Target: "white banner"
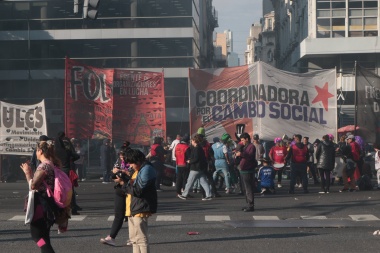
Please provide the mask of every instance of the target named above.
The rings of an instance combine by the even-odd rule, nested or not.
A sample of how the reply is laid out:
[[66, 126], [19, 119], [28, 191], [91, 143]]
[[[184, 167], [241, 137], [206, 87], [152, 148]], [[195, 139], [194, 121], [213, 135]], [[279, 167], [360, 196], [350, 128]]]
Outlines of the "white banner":
[[206, 130], [206, 136], [210, 141], [215, 137], [219, 137], [226, 132], [235, 137], [237, 125], [244, 126], [244, 132], [251, 134], [259, 134], [262, 140], [272, 140], [285, 134], [291, 137], [294, 133], [310, 137], [311, 142], [317, 138], [321, 139], [324, 134], [332, 134], [336, 136], [337, 122], [336, 83], [336, 74], [335, 69], [315, 71], [307, 73], [293, 73], [282, 71], [260, 61], [252, 65], [231, 68], [199, 70], [190, 69], [190, 98], [191, 132], [195, 133], [199, 127], [203, 126]]
[[32, 105], [18, 105], [0, 101], [0, 154], [15, 155], [32, 155], [33, 150], [36, 146], [36, 143], [41, 135], [47, 135], [46, 113], [45, 108], [44, 99], [40, 103]]

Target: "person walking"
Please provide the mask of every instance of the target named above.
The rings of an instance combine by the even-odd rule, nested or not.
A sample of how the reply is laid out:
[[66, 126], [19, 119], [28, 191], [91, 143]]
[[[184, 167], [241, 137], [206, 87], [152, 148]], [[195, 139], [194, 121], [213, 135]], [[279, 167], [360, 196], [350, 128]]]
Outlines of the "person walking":
[[291, 176], [289, 193], [294, 195], [294, 189], [296, 182], [298, 175], [302, 181], [302, 184], [304, 193], [309, 193], [308, 189], [307, 166], [307, 162], [309, 159], [309, 154], [307, 146], [302, 143], [301, 142], [302, 137], [299, 133], [294, 136], [295, 145], [291, 145], [288, 153], [286, 157], [286, 161], [291, 163], [290, 164]]
[[153, 145], [151, 146], [150, 155], [148, 155], [149, 159], [156, 171], [156, 190], [158, 191], [162, 191], [161, 187], [160, 186], [162, 178], [164, 172], [164, 168], [165, 156], [166, 152], [162, 145], [163, 139], [162, 137], [156, 137], [155, 136]]
[[54, 166], [61, 167], [61, 162], [55, 155], [53, 142], [49, 140], [50, 141], [41, 141], [37, 144], [36, 153], [36, 157], [40, 162], [34, 174], [29, 163], [22, 163], [20, 166], [24, 173], [27, 181], [30, 185], [30, 190], [36, 190], [34, 198], [34, 213], [33, 218], [30, 224], [30, 230], [32, 238], [40, 249], [42, 253], [51, 253], [55, 252], [51, 244], [50, 237], [50, 230], [55, 221], [55, 216], [54, 212], [57, 208], [53, 198], [48, 198], [46, 186], [53, 190], [55, 181]]
[[133, 253], [149, 253], [148, 226], [148, 220], [151, 215], [157, 212], [157, 192], [155, 187], [156, 177], [156, 172], [152, 164], [147, 161], [144, 154], [141, 151], [132, 149], [131, 151], [127, 152], [127, 161], [134, 172], [129, 182], [125, 184], [121, 181], [124, 191], [127, 195], [126, 204], [126, 212], [125, 214], [128, 218], [129, 238], [133, 247]]
[[104, 184], [108, 184], [109, 183], [111, 179], [110, 180], [112, 165], [112, 159], [111, 154], [112, 156], [112, 151], [110, 145], [110, 139], [104, 139], [103, 142], [103, 144], [100, 149], [100, 153], [101, 169], [103, 172], [103, 182]]
[[324, 135], [322, 138], [322, 142], [318, 145], [316, 152], [317, 168], [319, 172], [321, 180], [321, 190], [319, 193], [323, 194], [324, 193], [329, 193], [330, 181], [330, 177], [331, 173], [334, 168], [335, 164], [335, 147], [333, 143], [330, 139], [328, 135]]
[[[70, 178], [70, 171], [74, 170], [75, 169], [74, 164], [75, 161], [79, 159], [79, 156], [75, 153], [75, 149], [74, 148], [71, 144], [70, 140], [66, 137], [64, 132], [58, 132], [56, 139], [54, 141], [54, 147], [55, 157], [61, 161], [61, 170], [65, 172], [68, 177]], [[72, 187], [73, 192], [71, 200], [71, 214], [74, 215], [79, 215], [81, 214], [77, 211], [82, 209], [79, 207], [76, 201], [76, 196], [74, 186], [73, 184], [73, 189]]]
[[176, 181], [176, 189], [177, 197], [182, 194], [182, 191], [185, 187], [189, 174], [189, 166], [187, 163], [188, 158], [189, 160], [190, 154], [190, 148], [188, 143], [190, 139], [189, 135], [185, 134], [181, 139], [180, 143], [178, 143], [174, 149], [175, 153], [177, 172]]
[[208, 165], [207, 160], [203, 149], [200, 144], [204, 139], [199, 135], [195, 135], [191, 140], [192, 147], [191, 148], [190, 158], [186, 161], [190, 166], [190, 171], [188, 179], [186, 184], [185, 189], [182, 194], [177, 196], [181, 199], [186, 200], [189, 194], [190, 189], [195, 181], [195, 180], [199, 179], [202, 187], [204, 189], [205, 195], [201, 200], [211, 200], [212, 198], [210, 187], [207, 180], [206, 173], [205, 175]]
[[215, 162], [215, 171], [213, 174], [213, 180], [215, 184], [218, 177], [221, 172], [224, 176], [224, 178], [226, 189], [226, 194], [231, 194], [230, 177], [229, 168], [230, 160], [229, 160], [227, 147], [225, 143], [221, 143], [219, 137], [214, 137], [213, 141], [214, 143], [212, 146]]
[[[112, 179], [116, 183], [114, 187], [115, 191], [114, 202], [114, 219], [111, 228], [110, 234], [107, 237], [99, 239], [101, 243], [113, 246], [116, 246], [115, 239], [119, 232], [122, 226], [125, 219], [126, 203], [126, 195], [122, 189], [122, 185], [127, 184], [131, 176], [133, 175], [134, 171], [126, 161], [127, 160], [126, 155], [129, 149], [125, 149], [120, 151], [118, 160], [116, 162], [112, 171], [113, 173]], [[128, 240], [126, 245], [131, 245], [130, 239]]]
[[241, 142], [242, 146], [242, 150], [237, 151], [236, 154], [241, 159], [238, 167], [243, 185], [246, 198], [247, 206], [242, 208], [242, 211], [247, 212], [254, 212], [254, 198], [255, 178], [254, 173], [257, 166], [256, 154], [256, 150], [255, 146], [251, 142], [249, 133], [243, 133], [240, 137]]

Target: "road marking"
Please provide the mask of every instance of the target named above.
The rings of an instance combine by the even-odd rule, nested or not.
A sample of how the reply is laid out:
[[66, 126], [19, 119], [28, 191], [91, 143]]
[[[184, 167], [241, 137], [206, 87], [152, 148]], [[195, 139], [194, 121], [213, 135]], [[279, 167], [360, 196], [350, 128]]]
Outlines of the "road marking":
[[156, 220], [157, 221], [181, 221], [181, 216], [171, 215], [157, 215]]
[[253, 216], [253, 219], [256, 220], [281, 220], [277, 217], [279, 216]]
[[355, 221], [375, 221], [380, 219], [373, 215], [349, 215], [349, 217], [350, 217]]
[[17, 215], [9, 219], [9, 221], [25, 221], [25, 215]]
[[301, 216], [301, 218], [306, 220], [307, 219], [312, 219], [323, 220], [328, 218], [325, 216]]
[[230, 221], [230, 216], [216, 215], [206, 215], [205, 217], [205, 221]]
[[114, 215], [110, 216], [109, 216], [107, 220], [108, 221], [113, 221], [115, 217]]
[[88, 216], [86, 215], [77, 215], [73, 216], [72, 214], [70, 221], [82, 221]]

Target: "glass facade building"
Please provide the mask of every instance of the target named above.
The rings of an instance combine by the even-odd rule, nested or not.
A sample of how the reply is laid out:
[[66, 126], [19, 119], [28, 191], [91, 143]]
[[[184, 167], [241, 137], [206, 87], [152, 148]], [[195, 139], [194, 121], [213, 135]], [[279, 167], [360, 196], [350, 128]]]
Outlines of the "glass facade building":
[[64, 60], [66, 56], [92, 66], [102, 68], [126, 68], [160, 72], [164, 69], [165, 77], [165, 89], [167, 113], [167, 133], [172, 136], [189, 131], [188, 68], [203, 68], [212, 67], [213, 55], [212, 32], [217, 25], [217, 21], [211, 0], [100, 0], [99, 14], [96, 20], [82, 19], [82, 6], [77, 14], [73, 13], [74, 0], [46, 0], [44, 1], [0, 1], [0, 79], [1, 91], [0, 100], [18, 104], [29, 104], [45, 99], [48, 123], [48, 133], [53, 135], [64, 127]]

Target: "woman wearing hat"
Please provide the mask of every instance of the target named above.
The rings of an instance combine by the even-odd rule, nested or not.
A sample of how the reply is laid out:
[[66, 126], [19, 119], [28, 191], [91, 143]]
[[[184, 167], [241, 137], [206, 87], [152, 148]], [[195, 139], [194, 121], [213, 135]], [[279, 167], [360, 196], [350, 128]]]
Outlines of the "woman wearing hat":
[[285, 166], [285, 158], [288, 152], [287, 148], [283, 143], [282, 138], [278, 137], [274, 139], [275, 146], [272, 147], [269, 153], [269, 157], [272, 162], [273, 162], [273, 166], [275, 171], [275, 174], [278, 174], [277, 187], [280, 188], [282, 187], [281, 180], [282, 182], [282, 176], [283, 170]]

